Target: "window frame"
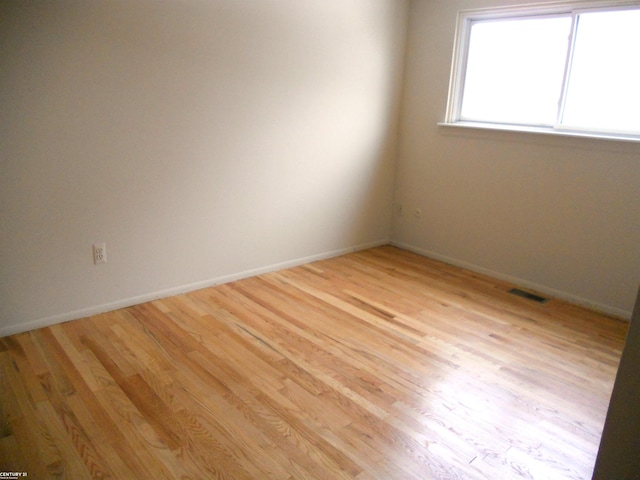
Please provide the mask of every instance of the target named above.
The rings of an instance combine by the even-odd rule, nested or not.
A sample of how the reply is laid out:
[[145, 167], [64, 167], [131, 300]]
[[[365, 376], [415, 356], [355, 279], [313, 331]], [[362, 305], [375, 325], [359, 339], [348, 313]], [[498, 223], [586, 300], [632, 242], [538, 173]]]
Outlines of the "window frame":
[[[438, 124], [442, 126], [455, 126], [471, 128], [540, 133], [586, 137], [624, 140], [640, 142], [640, 133], [629, 133], [573, 128], [560, 123], [563, 116], [572, 58], [574, 52], [576, 32], [576, 18], [579, 14], [601, 11], [608, 11], [640, 8], [640, 2], [636, 0], [596, 0], [590, 1], [571, 0], [548, 3], [542, 3], [504, 7], [463, 10], [458, 12], [454, 42], [447, 106], [444, 122]], [[566, 60], [559, 107], [554, 125], [550, 126], [526, 125], [511, 123], [499, 123], [465, 120], [461, 118], [461, 113], [470, 41], [471, 26], [476, 22], [506, 19], [542, 18], [551, 16], [570, 16], [572, 21], [569, 37], [570, 41]]]

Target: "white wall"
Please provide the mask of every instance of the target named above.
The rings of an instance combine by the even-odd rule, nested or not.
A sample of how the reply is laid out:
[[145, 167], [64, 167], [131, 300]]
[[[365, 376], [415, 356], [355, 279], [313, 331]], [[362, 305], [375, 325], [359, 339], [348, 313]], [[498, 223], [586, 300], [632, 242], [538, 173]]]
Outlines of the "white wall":
[[[395, 243], [429, 255], [495, 275], [619, 315], [630, 316], [640, 276], [640, 144], [551, 137], [529, 134], [463, 131], [437, 126], [437, 122], [444, 122], [457, 10], [527, 2], [520, 0], [413, 0], [410, 5], [408, 43], [395, 202], [404, 206], [405, 216], [394, 215], [392, 237]], [[420, 207], [424, 214], [417, 220], [411, 213]]]
[[[190, 0], [180, 1], [111, 0], [1, 2], [0, 11], [0, 217], [0, 336], [207, 284], [390, 240], [397, 111], [404, 50], [407, 2], [395, 0]], [[93, 266], [91, 244], [106, 241], [109, 263]]]

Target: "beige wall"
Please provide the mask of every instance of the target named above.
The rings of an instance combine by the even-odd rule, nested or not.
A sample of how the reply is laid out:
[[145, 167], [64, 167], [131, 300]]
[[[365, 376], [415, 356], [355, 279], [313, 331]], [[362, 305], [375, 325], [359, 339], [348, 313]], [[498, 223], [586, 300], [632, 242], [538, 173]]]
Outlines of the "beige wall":
[[[493, 0], [413, 0], [408, 13], [407, 2], [395, 0], [264, 0], [166, 1], [136, 0], [78, 1], [62, 0], [54, 2], [0, 2], [0, 316], [1, 335], [387, 241], [628, 317], [640, 273], [640, 145], [509, 133], [465, 132], [435, 126], [444, 119], [456, 10], [502, 4]], [[109, 264], [93, 266], [91, 244], [106, 241]], [[401, 86], [404, 91], [399, 140], [396, 120]], [[396, 204], [403, 204], [405, 216], [392, 215], [394, 175]], [[409, 42], [405, 57], [404, 42], [409, 12]], [[422, 218], [412, 217], [415, 208], [422, 208]]]
[[[457, 10], [510, 4], [521, 4], [523, 0], [507, 1], [471, 0], [413, 0], [411, 4], [403, 106], [396, 186], [396, 205], [403, 205], [404, 215], [394, 214], [392, 237], [395, 243], [432, 256], [465, 266], [626, 317], [630, 316], [640, 273], [640, 144], [500, 132], [466, 131], [437, 126], [445, 115]], [[422, 208], [422, 218], [414, 218], [413, 210]]]
[[[167, 294], [389, 240], [399, 89], [403, 63], [407, 2], [392, 0], [217, 0], [213, 1], [61, 0], [54, 2], [2, 2], [0, 9], [0, 169], [0, 336]], [[109, 263], [93, 266], [91, 244], [106, 241]]]

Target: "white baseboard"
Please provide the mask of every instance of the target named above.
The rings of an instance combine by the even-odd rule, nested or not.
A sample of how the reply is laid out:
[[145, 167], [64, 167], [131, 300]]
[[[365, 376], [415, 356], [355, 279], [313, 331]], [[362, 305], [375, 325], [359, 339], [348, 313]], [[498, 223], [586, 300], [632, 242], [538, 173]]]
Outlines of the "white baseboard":
[[463, 268], [501, 280], [554, 297], [606, 314], [615, 316], [630, 321], [632, 312], [597, 302], [566, 292], [562, 291], [489, 269], [454, 258], [450, 257], [431, 251], [400, 242], [391, 241], [389, 244], [397, 247], [432, 259]]
[[202, 281], [144, 294], [90, 307], [11, 325], [0, 327], [0, 337], [11, 335], [58, 324], [147, 302], [234, 281], [262, 274], [293, 267], [350, 253], [389, 244], [390, 240], [386, 239], [300, 258], [210, 279]]

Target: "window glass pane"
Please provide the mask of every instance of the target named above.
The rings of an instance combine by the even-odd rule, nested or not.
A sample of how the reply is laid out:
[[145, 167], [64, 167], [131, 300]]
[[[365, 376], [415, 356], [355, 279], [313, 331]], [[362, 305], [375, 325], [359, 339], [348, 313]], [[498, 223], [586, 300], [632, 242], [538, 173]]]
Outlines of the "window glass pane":
[[463, 120], [532, 125], [554, 125], [556, 122], [568, 47], [568, 39], [571, 27], [571, 17], [564, 16], [484, 21], [475, 22], [471, 27], [467, 66], [460, 117]]
[[640, 10], [621, 10], [609, 12], [598, 12], [579, 14], [575, 46], [562, 124], [573, 128], [592, 129], [633, 133], [640, 133]]

